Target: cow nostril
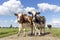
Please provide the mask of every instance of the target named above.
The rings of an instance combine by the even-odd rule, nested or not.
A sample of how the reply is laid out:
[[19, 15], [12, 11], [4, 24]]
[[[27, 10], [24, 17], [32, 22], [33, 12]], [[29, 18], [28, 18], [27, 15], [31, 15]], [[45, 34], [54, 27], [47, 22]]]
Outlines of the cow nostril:
[[20, 22], [19, 20], [18, 22]]

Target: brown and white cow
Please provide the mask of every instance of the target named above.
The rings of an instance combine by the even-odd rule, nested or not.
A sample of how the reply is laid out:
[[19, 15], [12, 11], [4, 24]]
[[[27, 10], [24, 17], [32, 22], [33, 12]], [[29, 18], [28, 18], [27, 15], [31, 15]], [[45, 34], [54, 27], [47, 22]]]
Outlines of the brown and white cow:
[[19, 37], [21, 29], [25, 30], [24, 31], [24, 35], [26, 36], [26, 34], [25, 29], [26, 31], [25, 26], [23, 26], [23, 24], [28, 23], [30, 23], [31, 29], [31, 34], [33, 34], [33, 27], [32, 20], [32, 16], [27, 16], [27, 14], [21, 13], [17, 14], [19, 13], [15, 13], [14, 15], [17, 16], [17, 20], [19, 24], [19, 28], [18, 35]]
[[35, 12], [37, 11], [33, 10], [27, 13], [32, 14], [33, 19], [32, 20], [34, 28], [35, 35], [36, 35], [37, 29], [37, 28], [40, 29], [39, 32], [40, 30], [39, 34], [39, 36], [41, 32], [42, 34], [42, 28], [45, 34], [45, 17], [43, 16], [38, 15], [41, 13], [39, 12]]

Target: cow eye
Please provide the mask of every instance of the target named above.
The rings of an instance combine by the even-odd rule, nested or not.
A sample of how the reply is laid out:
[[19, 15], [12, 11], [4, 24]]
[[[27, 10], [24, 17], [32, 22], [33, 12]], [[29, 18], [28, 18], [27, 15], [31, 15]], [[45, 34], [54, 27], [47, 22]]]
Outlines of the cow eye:
[[29, 12], [27, 13], [31, 14], [33, 13]]

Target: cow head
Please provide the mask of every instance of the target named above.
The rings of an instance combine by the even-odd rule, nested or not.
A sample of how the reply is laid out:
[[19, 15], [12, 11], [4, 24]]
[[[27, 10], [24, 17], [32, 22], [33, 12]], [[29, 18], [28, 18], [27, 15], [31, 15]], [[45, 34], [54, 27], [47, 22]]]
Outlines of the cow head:
[[32, 21], [36, 19], [37, 15], [41, 14], [39, 13], [41, 12], [35, 12], [37, 11], [33, 10], [27, 13], [31, 14], [33, 18]]
[[18, 17], [17, 18], [18, 23], [20, 23], [23, 19], [24, 16], [28, 16], [26, 15], [28, 14], [18, 13], [13, 14]]

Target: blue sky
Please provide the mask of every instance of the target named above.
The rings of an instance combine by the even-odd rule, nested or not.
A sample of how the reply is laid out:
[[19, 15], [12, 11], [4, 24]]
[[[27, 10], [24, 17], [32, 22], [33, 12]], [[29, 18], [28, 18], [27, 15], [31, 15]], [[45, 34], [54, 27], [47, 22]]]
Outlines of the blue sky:
[[[11, 25], [12, 23], [14, 27], [15, 25], [15, 27], [19, 25], [18, 24], [16, 21], [17, 17], [13, 15], [15, 14], [14, 13], [17, 11], [20, 11], [20, 9], [26, 9], [26, 11], [30, 10], [30, 9], [33, 10], [31, 9], [38, 10], [42, 13], [39, 15], [47, 17], [46, 18], [46, 24], [52, 24], [55, 28], [55, 26], [59, 27], [60, 25], [60, 0], [12, 0], [14, 1], [10, 0], [0, 0], [0, 26], [2, 26], [3, 28], [3, 26], [7, 27]], [[15, 6], [17, 7], [14, 7]], [[22, 6], [23, 6], [23, 7], [22, 8]], [[28, 9], [29, 10], [27, 10], [27, 9]], [[9, 11], [8, 12], [8, 10], [9, 10]]]

